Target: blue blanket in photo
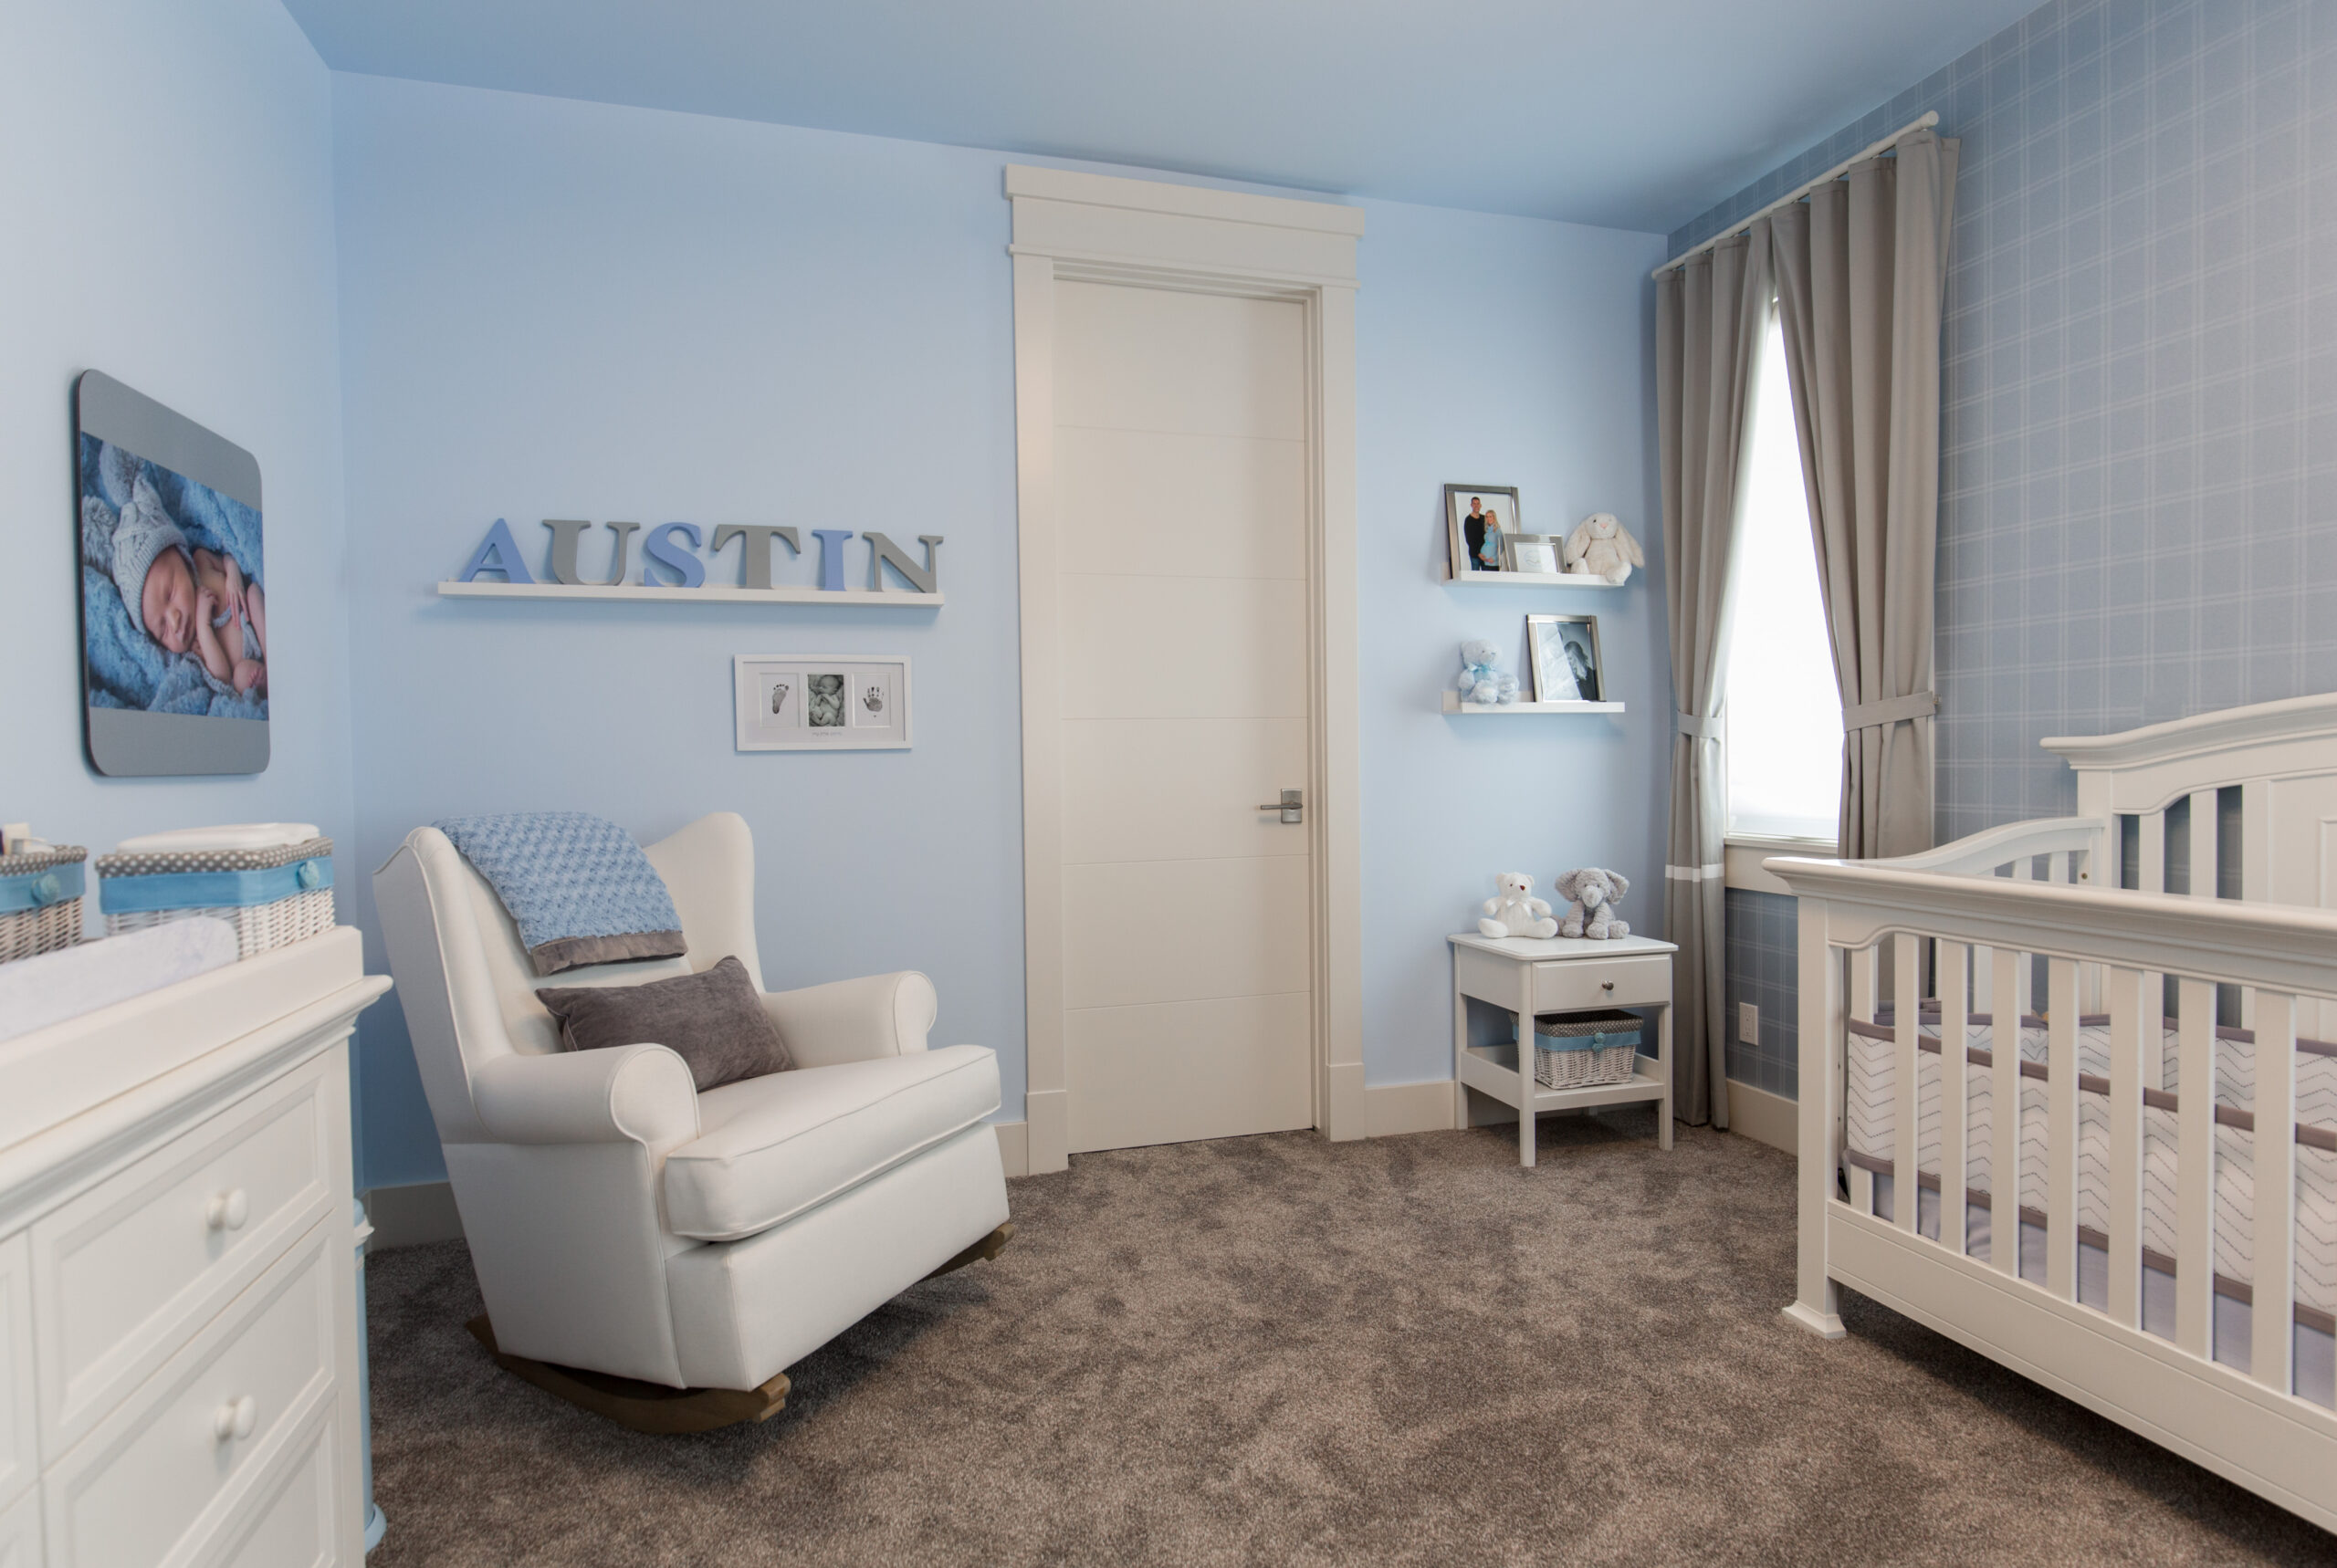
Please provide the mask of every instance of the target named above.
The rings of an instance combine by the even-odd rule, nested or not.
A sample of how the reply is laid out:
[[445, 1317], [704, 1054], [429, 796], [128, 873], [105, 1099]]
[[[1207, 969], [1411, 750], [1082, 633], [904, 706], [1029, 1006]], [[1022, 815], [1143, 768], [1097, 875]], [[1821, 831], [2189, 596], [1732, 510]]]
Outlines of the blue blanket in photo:
[[173, 655], [134, 628], [112, 578], [112, 532], [141, 474], [153, 488], [192, 546], [231, 557], [247, 580], [264, 585], [260, 515], [250, 507], [86, 434], [79, 443], [84, 635], [90, 705], [158, 712], [264, 719], [268, 716], [266, 696], [241, 693], [212, 676], [194, 652]]

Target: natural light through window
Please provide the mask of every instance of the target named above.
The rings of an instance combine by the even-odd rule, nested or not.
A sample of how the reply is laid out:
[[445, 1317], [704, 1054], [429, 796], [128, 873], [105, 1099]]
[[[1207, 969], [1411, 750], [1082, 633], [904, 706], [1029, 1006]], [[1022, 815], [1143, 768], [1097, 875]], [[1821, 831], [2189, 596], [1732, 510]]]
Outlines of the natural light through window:
[[1842, 735], [1840, 704], [1825, 624], [1780, 324], [1773, 311], [1757, 371], [1742, 528], [1734, 563], [1734, 612], [1726, 659], [1725, 695], [1728, 827], [1731, 836], [1834, 840], [1837, 832]]

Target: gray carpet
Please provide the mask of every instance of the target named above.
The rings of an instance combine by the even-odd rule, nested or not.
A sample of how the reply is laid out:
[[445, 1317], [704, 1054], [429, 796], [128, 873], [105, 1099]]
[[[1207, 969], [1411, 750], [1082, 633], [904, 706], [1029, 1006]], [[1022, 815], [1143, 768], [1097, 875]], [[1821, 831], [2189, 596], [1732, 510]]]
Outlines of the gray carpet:
[[586, 1416], [498, 1371], [460, 1326], [480, 1305], [461, 1243], [414, 1248], [375, 1258], [370, 1278], [377, 1494], [391, 1528], [372, 1568], [427, 1564], [1598, 1563], [2330, 1563], [2337, 1540], [1871, 1302], [1845, 1301], [1850, 1338], [1829, 1345], [1783, 1324], [1794, 1243], [1790, 1159], [1744, 1138], [1685, 1130], [1669, 1155], [1654, 1149], [1648, 1111], [1546, 1121], [1538, 1170], [1521, 1171], [1508, 1129], [1331, 1145], [1307, 1133], [1079, 1156], [1071, 1171], [1011, 1184], [1018, 1238], [1001, 1259], [917, 1287], [796, 1367], [791, 1406], [769, 1424], [690, 1437], [643, 1437]]

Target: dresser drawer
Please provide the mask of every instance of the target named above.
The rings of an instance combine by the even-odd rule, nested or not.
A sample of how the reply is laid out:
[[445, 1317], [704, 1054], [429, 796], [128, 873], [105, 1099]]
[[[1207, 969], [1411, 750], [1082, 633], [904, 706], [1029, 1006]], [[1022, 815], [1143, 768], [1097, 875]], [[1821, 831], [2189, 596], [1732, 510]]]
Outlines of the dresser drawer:
[[1536, 1012], [1663, 1004], [1671, 1002], [1671, 960], [1669, 955], [1575, 959], [1536, 964], [1534, 988]]
[[263, 1484], [280, 1474], [285, 1455], [315, 1428], [330, 1434], [333, 1383], [335, 1270], [353, 1267], [340, 1228], [320, 1224], [47, 1473], [43, 1485], [48, 1568], [101, 1568], [195, 1563], [237, 1519], [250, 1518]]
[[27, 1493], [11, 1506], [0, 1507], [0, 1568], [42, 1568], [40, 1518], [40, 1495], [35, 1491]]
[[[22, 1232], [0, 1241], [0, 1515], [31, 1490], [39, 1471], [35, 1405], [35, 1379], [28, 1236]], [[0, 1550], [0, 1568], [9, 1561]]]
[[190, 1555], [190, 1568], [326, 1568], [344, 1562], [335, 1499], [338, 1480], [334, 1460], [332, 1402], [317, 1408], [251, 1490], [249, 1501], [204, 1548]]
[[347, 1120], [336, 1077], [320, 1060], [225, 1110], [37, 1221], [30, 1230], [43, 1451], [54, 1458], [78, 1440], [310, 1226], [332, 1209], [329, 1172], [334, 1117]]

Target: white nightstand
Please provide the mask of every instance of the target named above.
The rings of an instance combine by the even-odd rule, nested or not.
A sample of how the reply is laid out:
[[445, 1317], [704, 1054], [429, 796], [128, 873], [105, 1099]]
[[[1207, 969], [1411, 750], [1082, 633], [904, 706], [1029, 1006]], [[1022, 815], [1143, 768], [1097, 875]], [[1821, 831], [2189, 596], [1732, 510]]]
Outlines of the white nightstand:
[[[1660, 1147], [1672, 1148], [1672, 955], [1678, 949], [1671, 943], [1637, 936], [1614, 940], [1498, 938], [1459, 933], [1447, 938], [1453, 948], [1455, 1126], [1468, 1127], [1467, 1089], [1478, 1091], [1518, 1110], [1520, 1165], [1535, 1164], [1535, 1116], [1539, 1113], [1657, 1100]], [[1657, 1014], [1657, 1061], [1651, 1074], [1642, 1060], [1629, 1082], [1554, 1091], [1535, 1082], [1532, 1024], [1535, 1015], [1609, 1008], [1652, 1009]], [[1498, 1048], [1472, 1050], [1468, 1038], [1466, 998], [1472, 997], [1512, 1011], [1518, 1019], [1514, 1066], [1502, 1063]]]

